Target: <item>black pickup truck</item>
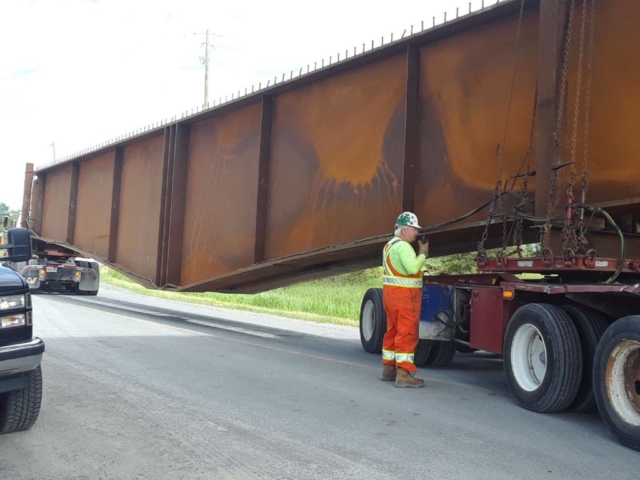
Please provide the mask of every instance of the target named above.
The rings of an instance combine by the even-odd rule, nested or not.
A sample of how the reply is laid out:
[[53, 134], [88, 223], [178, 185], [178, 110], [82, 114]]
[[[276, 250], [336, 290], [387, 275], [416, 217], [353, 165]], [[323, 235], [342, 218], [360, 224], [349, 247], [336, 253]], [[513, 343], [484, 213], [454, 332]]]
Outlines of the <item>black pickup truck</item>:
[[31, 243], [28, 229], [16, 228], [7, 232], [7, 244], [0, 245], [1, 249], [7, 250], [8, 255], [0, 259], [0, 433], [9, 433], [30, 428], [38, 418], [42, 396], [42, 377], [40, 364], [45, 347], [43, 341], [32, 334], [32, 308], [29, 286], [23, 277], [7, 266], [12, 262], [25, 262], [31, 258]]

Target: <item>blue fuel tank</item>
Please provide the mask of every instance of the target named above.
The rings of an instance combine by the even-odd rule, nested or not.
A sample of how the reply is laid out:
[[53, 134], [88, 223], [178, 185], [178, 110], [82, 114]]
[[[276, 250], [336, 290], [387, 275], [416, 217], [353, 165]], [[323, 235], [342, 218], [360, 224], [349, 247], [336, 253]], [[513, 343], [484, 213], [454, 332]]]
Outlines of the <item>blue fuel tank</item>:
[[454, 323], [454, 288], [448, 285], [438, 284], [431, 284], [425, 283], [423, 290], [422, 303], [420, 316], [419, 335], [419, 339], [444, 340], [451, 340], [455, 332], [452, 326]]

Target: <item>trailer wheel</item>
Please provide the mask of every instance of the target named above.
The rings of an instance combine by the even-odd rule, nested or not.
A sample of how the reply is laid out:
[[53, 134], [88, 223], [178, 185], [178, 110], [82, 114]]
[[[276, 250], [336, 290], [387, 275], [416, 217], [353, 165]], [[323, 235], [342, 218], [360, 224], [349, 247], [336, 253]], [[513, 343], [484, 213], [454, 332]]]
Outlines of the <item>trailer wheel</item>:
[[569, 314], [578, 332], [582, 349], [583, 361], [583, 370], [579, 389], [575, 399], [567, 409], [579, 413], [592, 413], [597, 412], [597, 407], [594, 396], [593, 387], [593, 369], [595, 353], [600, 339], [608, 327], [608, 323], [602, 315], [588, 307], [582, 306], [565, 305], [561, 308]]
[[522, 407], [535, 412], [547, 413], [561, 411], [567, 408], [574, 400], [579, 389], [582, 371], [582, 353], [578, 332], [568, 314], [559, 307], [545, 304], [529, 304], [520, 308], [513, 316], [507, 328], [505, 339], [504, 358], [504, 365], [507, 382], [511, 392]]
[[619, 319], [607, 328], [598, 346], [595, 357], [593, 376], [595, 398], [600, 414], [609, 427], [615, 437], [623, 444], [635, 450], [640, 451], [640, 316], [636, 315]]
[[386, 315], [383, 305], [382, 288], [370, 288], [365, 294], [361, 305], [360, 318], [360, 336], [362, 345], [365, 351], [372, 353], [381, 353], [383, 340], [387, 328], [386, 321]]
[[449, 365], [452, 361], [456, 353], [456, 342], [450, 341], [443, 341], [433, 340], [428, 342], [432, 344], [425, 365], [431, 367], [443, 367]]
[[424, 339], [419, 340], [419, 341], [415, 351], [414, 360], [414, 364], [417, 366], [422, 366], [426, 364], [434, 342]]

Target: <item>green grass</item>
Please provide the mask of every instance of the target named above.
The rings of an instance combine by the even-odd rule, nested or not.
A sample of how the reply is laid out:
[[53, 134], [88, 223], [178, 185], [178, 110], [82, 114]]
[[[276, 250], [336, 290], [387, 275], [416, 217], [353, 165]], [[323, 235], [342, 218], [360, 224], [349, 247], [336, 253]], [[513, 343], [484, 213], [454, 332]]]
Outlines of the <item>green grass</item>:
[[[113, 269], [103, 266], [101, 270], [101, 279], [104, 283], [145, 295], [197, 304], [268, 313], [287, 317], [304, 319], [318, 322], [358, 326], [361, 299], [368, 288], [381, 287], [382, 279], [382, 268], [376, 268], [295, 285], [253, 295], [210, 293], [180, 293], [147, 289], [139, 285]], [[450, 274], [476, 273], [474, 254], [461, 254], [445, 257], [429, 259], [427, 263], [427, 270], [429, 274], [445, 273]], [[523, 278], [540, 278], [534, 274], [524, 274]]]
[[146, 289], [114, 270], [103, 266], [101, 270], [101, 281], [107, 284], [145, 295], [197, 304], [237, 309], [271, 314], [320, 322], [354, 326], [358, 325], [360, 305], [364, 294], [368, 288], [381, 286], [381, 269], [372, 269], [299, 284], [253, 295], [210, 293], [181, 293]]

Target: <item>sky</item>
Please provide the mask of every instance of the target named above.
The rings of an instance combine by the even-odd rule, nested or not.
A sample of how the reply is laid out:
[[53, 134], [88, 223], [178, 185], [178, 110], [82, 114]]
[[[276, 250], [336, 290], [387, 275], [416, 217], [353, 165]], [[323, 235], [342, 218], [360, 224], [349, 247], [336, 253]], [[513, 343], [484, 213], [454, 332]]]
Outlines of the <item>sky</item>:
[[[377, 47], [383, 35], [387, 43], [392, 32], [395, 40], [413, 25], [417, 32], [423, 20], [425, 27], [442, 23], [446, 12], [448, 19], [455, 18], [457, 6], [461, 15], [479, 9], [483, 0], [325, 0], [320, 2], [271, 0], [3, 0], [0, 11], [0, 200], [13, 208], [21, 208], [25, 165], [29, 161], [37, 166], [51, 162], [54, 154], [60, 158], [164, 119], [173, 117], [202, 104], [204, 95], [204, 68], [200, 60], [204, 55], [204, 36], [199, 34], [207, 30], [219, 36], [210, 37], [210, 101], [266, 81], [317, 62], [366, 44], [369, 49], [373, 38]], [[487, 6], [497, 0], [485, 0]]]

